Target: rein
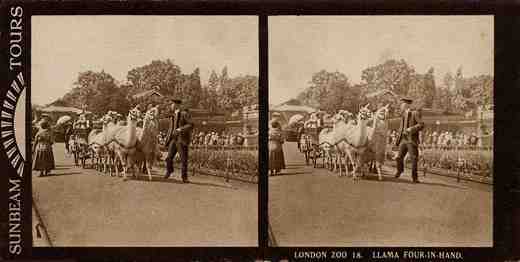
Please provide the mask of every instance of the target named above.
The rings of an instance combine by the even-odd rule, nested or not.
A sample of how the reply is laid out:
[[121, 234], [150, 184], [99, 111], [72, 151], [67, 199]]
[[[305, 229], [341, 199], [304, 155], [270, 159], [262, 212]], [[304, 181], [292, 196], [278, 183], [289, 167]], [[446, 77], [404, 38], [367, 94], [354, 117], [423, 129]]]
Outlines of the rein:
[[130, 150], [136, 148], [138, 144], [138, 140], [136, 138], [136, 141], [134, 145], [129, 147], [128, 147], [117, 140], [117, 139], [114, 138], [107, 143], [104, 145], [114, 142], [120, 146], [121, 147], [127, 150]]
[[120, 146], [121, 147], [128, 150], [136, 148], [138, 144], [138, 143], [137, 139], [135, 145], [128, 147], [117, 140], [118, 139], [113, 138], [113, 139], [103, 144], [97, 143], [98, 142], [93, 142], [87, 145], [90, 145], [88, 146], [94, 145], [98, 145], [104, 147], [105, 147], [109, 144], [113, 142], [114, 142]]
[[366, 141], [363, 145], [357, 146], [355, 146], [351, 143], [345, 138], [344, 138], [340, 140], [333, 145], [335, 146], [340, 143], [343, 142], [345, 142], [352, 147], [356, 149], [359, 149], [367, 146], [369, 141], [368, 142], [368, 138]]
[[356, 146], [351, 143], [345, 138], [344, 138], [333, 144], [332, 144], [328, 142], [323, 142], [317, 145], [320, 146], [326, 144], [330, 146], [337, 146], [339, 143], [344, 142], [345, 142], [352, 147], [356, 149], [359, 149], [367, 146], [369, 141], [368, 142], [368, 138], [366, 141], [363, 145], [357, 146]]

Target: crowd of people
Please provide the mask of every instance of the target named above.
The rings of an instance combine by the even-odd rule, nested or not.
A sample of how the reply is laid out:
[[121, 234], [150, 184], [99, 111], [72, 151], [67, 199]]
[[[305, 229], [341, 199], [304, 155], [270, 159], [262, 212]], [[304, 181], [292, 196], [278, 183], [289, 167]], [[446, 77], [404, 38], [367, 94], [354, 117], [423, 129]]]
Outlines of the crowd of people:
[[236, 146], [240, 146], [244, 144], [244, 137], [241, 133], [221, 132], [221, 133], [212, 131], [214, 132], [206, 132], [208, 133], [202, 132], [196, 133], [192, 138], [192, 145], [202, 145], [223, 146], [229, 146], [233, 145]]
[[[223, 132], [210, 131], [206, 132], [201, 131], [199, 132], [194, 132], [191, 138], [191, 145], [196, 146], [243, 146], [245, 141], [245, 136], [240, 132], [236, 133], [228, 132], [223, 131]], [[166, 132], [160, 132], [159, 137], [159, 143], [164, 145], [166, 137]]]
[[[474, 132], [470, 133], [465, 132], [461, 131], [436, 131], [429, 129], [420, 133], [420, 137], [421, 145], [429, 147], [449, 148], [462, 147], [474, 147], [478, 146], [479, 138]], [[397, 136], [397, 130], [390, 130], [388, 136], [388, 143], [391, 144], [395, 143]]]

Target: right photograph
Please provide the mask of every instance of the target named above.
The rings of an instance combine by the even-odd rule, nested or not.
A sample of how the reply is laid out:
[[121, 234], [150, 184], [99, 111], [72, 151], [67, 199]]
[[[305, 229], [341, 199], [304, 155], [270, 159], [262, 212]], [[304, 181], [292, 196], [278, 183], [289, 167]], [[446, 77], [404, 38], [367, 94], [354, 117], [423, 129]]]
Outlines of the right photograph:
[[493, 247], [493, 222], [494, 16], [275, 16], [269, 18], [269, 235], [271, 246], [327, 246], [436, 247]]

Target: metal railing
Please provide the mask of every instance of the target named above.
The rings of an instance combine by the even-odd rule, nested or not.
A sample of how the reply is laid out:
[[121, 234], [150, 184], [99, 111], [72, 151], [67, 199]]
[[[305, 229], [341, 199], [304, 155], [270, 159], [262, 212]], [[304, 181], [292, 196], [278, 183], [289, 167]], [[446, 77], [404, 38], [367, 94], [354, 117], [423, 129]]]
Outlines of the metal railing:
[[225, 151], [230, 150], [249, 151], [258, 151], [259, 148], [258, 145], [249, 146], [235, 145], [193, 145], [193, 144], [189, 146], [192, 149], [197, 149], [212, 150]]
[[[427, 172], [456, 177], [458, 182], [464, 177], [474, 177], [481, 182], [485, 178], [490, 184], [493, 177], [493, 147], [465, 146], [419, 145], [419, 156], [418, 165], [419, 169], [423, 170], [425, 176]], [[387, 154], [387, 161], [394, 160], [395, 155], [392, 156], [392, 151], [396, 154], [396, 148], [392, 145], [388, 145]], [[410, 165], [406, 160], [404, 165]]]
[[[242, 160], [237, 158], [237, 151], [247, 152], [249, 154], [256, 154], [258, 151], [258, 145], [250, 146], [226, 145], [190, 145], [190, 149], [195, 151], [189, 154], [193, 157], [190, 157], [191, 167], [194, 173], [196, 171], [208, 174], [203, 170], [206, 169], [212, 170], [210, 175], [214, 175], [224, 177], [228, 183], [231, 178], [240, 181], [258, 183], [258, 164], [256, 170], [244, 170], [240, 168], [239, 164]], [[210, 161], [219, 161], [212, 159], [212, 156], [204, 155], [208, 153], [212, 155], [220, 154], [224, 154], [220, 161], [224, 162], [223, 168], [219, 168], [215, 169], [210, 167]], [[258, 158], [255, 159], [258, 163]]]

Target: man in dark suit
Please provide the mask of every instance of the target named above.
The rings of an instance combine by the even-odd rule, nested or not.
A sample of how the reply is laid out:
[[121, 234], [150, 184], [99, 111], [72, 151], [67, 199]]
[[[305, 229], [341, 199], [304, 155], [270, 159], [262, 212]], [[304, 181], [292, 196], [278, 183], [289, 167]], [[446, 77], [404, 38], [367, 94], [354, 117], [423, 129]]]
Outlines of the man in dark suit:
[[408, 152], [412, 165], [412, 178], [414, 183], [419, 183], [417, 171], [417, 166], [419, 154], [418, 147], [420, 143], [419, 137], [419, 133], [424, 127], [420, 111], [409, 108], [413, 100], [405, 98], [402, 98], [401, 111], [401, 122], [397, 139], [395, 145], [399, 147], [399, 152], [396, 160], [397, 162], [397, 171], [395, 177], [398, 178], [404, 170], [404, 158]]
[[182, 101], [178, 99], [173, 99], [172, 103], [170, 108], [173, 114], [170, 117], [170, 121], [169, 128], [166, 139], [166, 144], [168, 147], [168, 154], [166, 160], [166, 172], [165, 179], [169, 178], [174, 169], [173, 166], [173, 160], [176, 154], [179, 153], [182, 164], [181, 171], [183, 183], [189, 183], [188, 178], [188, 151], [191, 138], [191, 133], [193, 128], [193, 124], [190, 116], [187, 110], [179, 108]]

